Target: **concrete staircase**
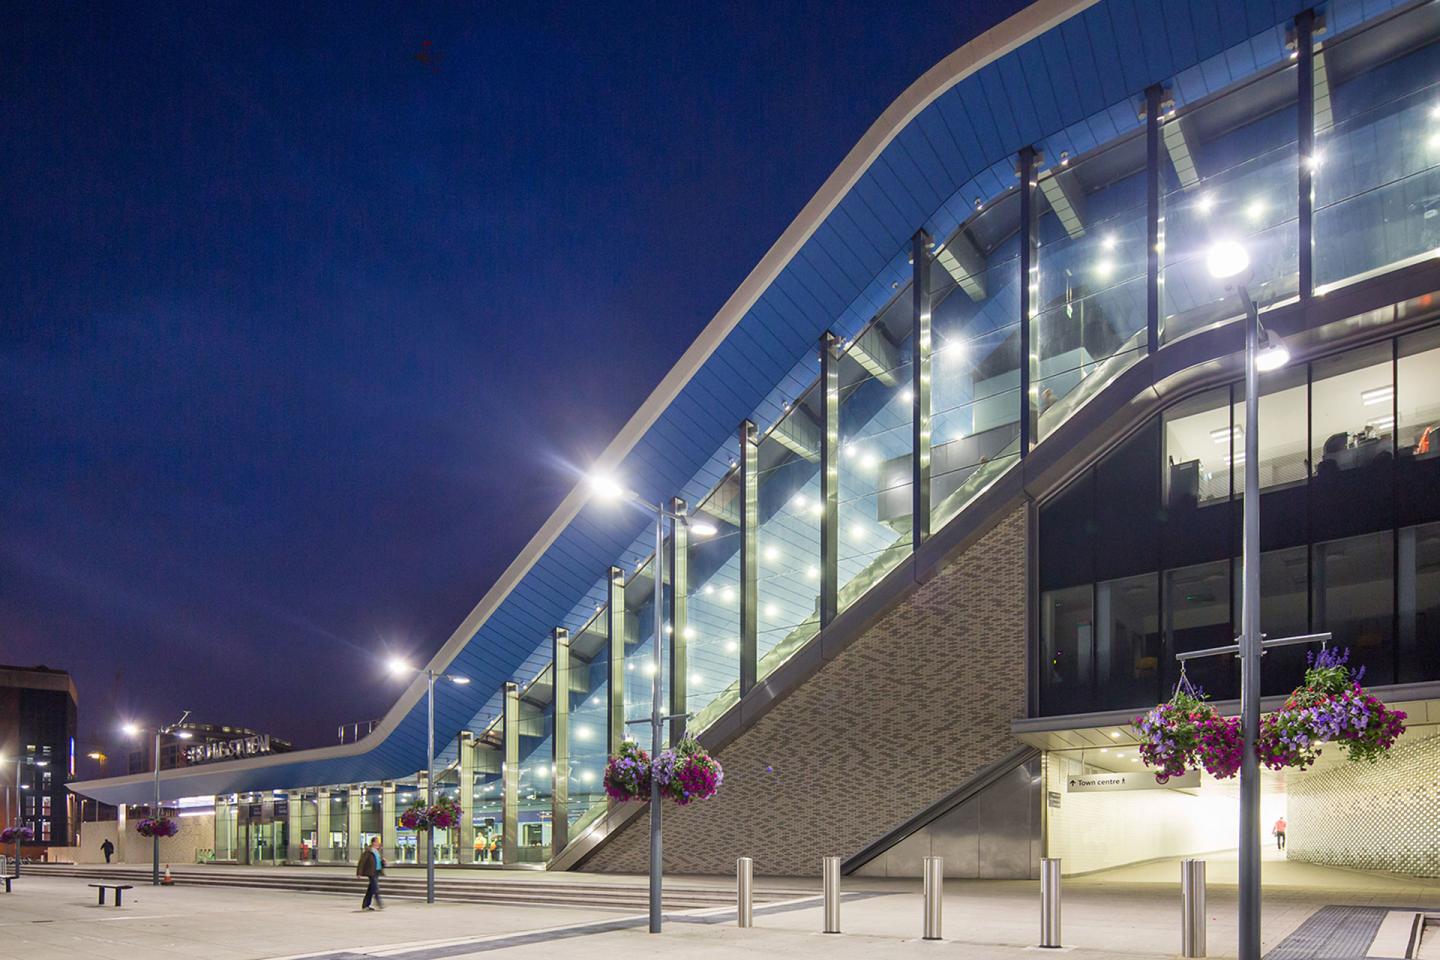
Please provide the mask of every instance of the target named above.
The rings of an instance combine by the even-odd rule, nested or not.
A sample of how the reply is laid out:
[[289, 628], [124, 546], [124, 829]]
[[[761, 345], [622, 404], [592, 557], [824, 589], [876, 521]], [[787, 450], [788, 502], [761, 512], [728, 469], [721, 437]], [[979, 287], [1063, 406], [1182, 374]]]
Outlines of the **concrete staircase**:
[[[556, 906], [574, 906], [642, 913], [648, 908], [648, 889], [644, 878], [627, 877], [610, 880], [572, 875], [527, 875], [517, 872], [456, 876], [454, 869], [436, 872], [436, 897], [437, 901]], [[302, 867], [267, 869], [238, 866], [171, 866], [174, 883], [188, 887], [235, 887], [356, 897], [363, 893], [363, 882], [352, 875], [352, 871]], [[667, 910], [701, 910], [735, 906], [734, 883], [681, 880], [666, 880], [664, 905]], [[118, 865], [25, 864], [20, 882], [27, 876], [58, 877], [149, 885], [152, 873], [148, 866]], [[424, 900], [426, 883], [424, 871], [412, 868], [387, 871], [382, 888], [385, 898]], [[758, 885], [754, 893], [757, 904], [817, 895], [817, 890]]]

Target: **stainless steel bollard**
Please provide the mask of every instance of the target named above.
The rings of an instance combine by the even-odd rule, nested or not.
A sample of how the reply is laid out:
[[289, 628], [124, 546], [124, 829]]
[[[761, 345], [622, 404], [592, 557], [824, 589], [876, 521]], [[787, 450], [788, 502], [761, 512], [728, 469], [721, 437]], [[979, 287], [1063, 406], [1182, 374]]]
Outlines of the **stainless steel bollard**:
[[748, 857], [742, 857], [737, 860], [737, 925], [741, 928], [749, 928], [753, 926], [753, 859]]
[[1181, 863], [1182, 909], [1182, 956], [1189, 958], [1205, 957], [1207, 948], [1206, 939], [1206, 861], [1197, 859], [1184, 859]]
[[942, 940], [943, 872], [943, 858], [935, 856], [926, 856], [923, 861], [924, 892], [923, 890], [924, 908], [923, 940]]
[[827, 934], [840, 934], [840, 876], [841, 858], [837, 856], [826, 856], [822, 862], [822, 881], [824, 897], [824, 905], [823, 932]]
[[1041, 942], [1039, 946], [1046, 948], [1061, 948], [1061, 860], [1057, 858], [1041, 858]]

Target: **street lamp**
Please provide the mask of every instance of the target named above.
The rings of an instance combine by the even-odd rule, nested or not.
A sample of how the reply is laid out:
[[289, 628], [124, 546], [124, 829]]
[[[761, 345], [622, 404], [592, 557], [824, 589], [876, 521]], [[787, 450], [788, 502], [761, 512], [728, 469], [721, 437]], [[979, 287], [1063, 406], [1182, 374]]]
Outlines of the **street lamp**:
[[[715, 526], [707, 522], [690, 518], [667, 510], [663, 503], [651, 504], [608, 474], [595, 474], [588, 478], [592, 493], [603, 500], [612, 502], [626, 500], [654, 514], [656, 520], [653, 583], [654, 642], [652, 680], [652, 704], [649, 721], [652, 734], [652, 759], [658, 757], [662, 747], [663, 723], [676, 717], [661, 714], [661, 698], [663, 662], [661, 645], [664, 637], [662, 599], [664, 579], [664, 526], [666, 518], [675, 523], [687, 523], [690, 531], [701, 537], [712, 536], [718, 532]], [[660, 933], [662, 924], [662, 817], [659, 781], [652, 776], [650, 814], [649, 933]]]
[[16, 829], [15, 836], [15, 866], [16, 876], [19, 876], [21, 859], [21, 843], [19, 829], [24, 824], [22, 806], [23, 808], [21, 773], [22, 767], [27, 764], [37, 767], [43, 767], [48, 766], [48, 761], [31, 756], [17, 756], [14, 761], [16, 766], [14, 825]]
[[[412, 667], [399, 657], [390, 659], [388, 666], [389, 672], [396, 676], [413, 673], [423, 673], [427, 681], [427, 760], [426, 807], [434, 805], [434, 689], [437, 676], [463, 686], [470, 682], [468, 677], [451, 674], [438, 674], [428, 666], [422, 670]], [[427, 903], [435, 903], [434, 843], [433, 826], [426, 831], [427, 841]]]
[[[172, 733], [179, 740], [191, 740], [192, 734], [189, 730], [179, 729], [191, 713], [187, 709], [176, 723], [154, 728], [154, 770], [153, 774], [154, 794], [154, 802], [151, 812], [152, 819], [160, 819], [160, 802], [161, 737]], [[160, 886], [159, 851], [160, 836], [157, 831], [152, 837], [152, 885]], [[127, 722], [122, 729], [126, 735], [137, 738], [146, 731], [143, 727], [133, 722]]]

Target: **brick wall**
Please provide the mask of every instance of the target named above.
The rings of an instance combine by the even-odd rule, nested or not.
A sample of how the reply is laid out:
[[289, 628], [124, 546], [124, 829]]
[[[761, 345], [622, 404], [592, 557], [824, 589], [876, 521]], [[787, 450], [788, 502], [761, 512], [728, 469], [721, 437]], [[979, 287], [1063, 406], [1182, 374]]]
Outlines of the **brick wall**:
[[[665, 869], [684, 874], [732, 874], [736, 856], [752, 856], [759, 876], [818, 875], [822, 855], [853, 855], [1018, 746], [1008, 727], [1025, 710], [1025, 515], [1022, 508], [1008, 517], [886, 616], [719, 753], [726, 781], [717, 799], [683, 808], [666, 806]], [[596, 872], [645, 872], [649, 855], [648, 816], [631, 821], [581, 868]]]
[[[1440, 877], [1440, 777], [1440, 734], [1401, 744], [1375, 764], [1342, 762], [1327, 769], [1317, 768], [1287, 779], [1287, 859], [1428, 877]], [[1340, 753], [1340, 747], [1331, 744], [1325, 751]]]

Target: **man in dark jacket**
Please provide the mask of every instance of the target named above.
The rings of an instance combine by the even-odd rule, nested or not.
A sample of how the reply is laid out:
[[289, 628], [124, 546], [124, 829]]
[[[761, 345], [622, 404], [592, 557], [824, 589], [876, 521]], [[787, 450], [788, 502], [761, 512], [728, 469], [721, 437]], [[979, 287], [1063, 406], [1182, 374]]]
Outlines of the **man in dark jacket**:
[[362, 910], [384, 909], [378, 885], [378, 881], [384, 870], [384, 861], [380, 851], [381, 845], [381, 837], [373, 837], [369, 846], [362, 854], [357, 865], [357, 876], [368, 878], [368, 883], [362, 906]]
[[101, 850], [105, 858], [107, 864], [111, 863], [111, 859], [115, 848], [113, 843], [107, 838], [101, 843]]

